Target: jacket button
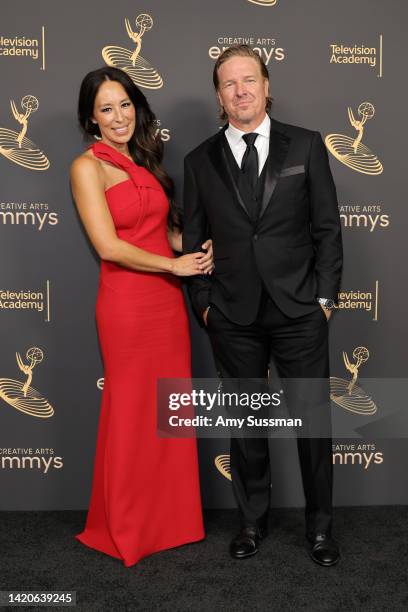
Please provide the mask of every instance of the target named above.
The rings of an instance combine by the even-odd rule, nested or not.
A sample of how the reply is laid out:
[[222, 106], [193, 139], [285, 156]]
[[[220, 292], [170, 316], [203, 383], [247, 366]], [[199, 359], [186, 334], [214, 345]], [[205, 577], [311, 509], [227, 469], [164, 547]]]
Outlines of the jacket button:
[[258, 240], [258, 234], [254, 234], [253, 238], [255, 242], [256, 241]]

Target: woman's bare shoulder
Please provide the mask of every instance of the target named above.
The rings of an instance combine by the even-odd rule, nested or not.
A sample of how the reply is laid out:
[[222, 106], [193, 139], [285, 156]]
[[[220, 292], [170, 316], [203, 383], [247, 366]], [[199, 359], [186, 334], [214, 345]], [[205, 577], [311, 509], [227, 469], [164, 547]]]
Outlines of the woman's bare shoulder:
[[101, 178], [101, 165], [98, 159], [95, 157], [90, 149], [88, 149], [74, 159], [71, 165], [71, 178], [76, 178], [80, 177], [84, 175], [92, 176]]

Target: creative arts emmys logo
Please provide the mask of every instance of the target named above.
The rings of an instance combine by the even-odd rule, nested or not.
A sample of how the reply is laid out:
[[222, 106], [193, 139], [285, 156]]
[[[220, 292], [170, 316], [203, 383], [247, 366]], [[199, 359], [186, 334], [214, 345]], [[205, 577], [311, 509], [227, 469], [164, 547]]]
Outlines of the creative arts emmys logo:
[[374, 204], [340, 204], [339, 207], [340, 218], [344, 228], [349, 229], [367, 229], [370, 233], [378, 230], [389, 228], [391, 221], [390, 215], [387, 214], [382, 203], [378, 203]]
[[0, 203], [0, 221], [3, 225], [20, 226], [29, 226], [40, 231], [49, 226], [56, 226], [59, 222], [59, 216], [57, 212], [51, 212], [50, 204], [43, 202], [28, 202], [6, 201]]
[[336, 159], [350, 168], [358, 172], [369, 175], [377, 175], [383, 173], [383, 167], [377, 156], [366, 146], [361, 143], [364, 131], [364, 126], [367, 120], [373, 118], [375, 111], [374, 106], [369, 102], [364, 102], [359, 105], [358, 110], [359, 119], [355, 119], [352, 109], [348, 106], [348, 116], [351, 124], [357, 132], [355, 139], [345, 135], [339, 134], [330, 134], [326, 136], [325, 143], [328, 149]]
[[64, 466], [64, 457], [56, 455], [54, 448], [25, 448], [0, 448], [0, 470], [30, 470], [31, 472], [36, 469], [44, 475], [52, 473], [52, 468], [61, 470]]
[[[383, 452], [376, 451], [375, 444], [358, 444], [354, 443], [342, 444], [332, 444], [332, 461], [333, 465], [360, 465], [366, 470], [372, 466], [382, 464], [384, 460]], [[215, 457], [214, 463], [221, 475], [228, 480], [232, 481], [230, 465], [230, 455], [226, 454], [222, 454]]]
[[156, 119], [155, 122], [156, 127], [155, 134], [155, 138], [159, 137], [162, 141], [163, 142], [168, 142], [171, 138], [171, 133], [170, 128], [163, 127], [160, 119]]
[[28, 128], [28, 120], [31, 114], [37, 111], [39, 107], [39, 103], [37, 98], [31, 95], [25, 95], [21, 101], [21, 107], [24, 112], [19, 112], [14, 101], [10, 101], [11, 108], [14, 118], [21, 126], [20, 131], [18, 132], [4, 128], [0, 128], [0, 154], [4, 155], [9, 160], [23, 167], [31, 170], [42, 171], [47, 170], [51, 164], [42, 151], [38, 148], [36, 144], [27, 138], [26, 135]]
[[127, 73], [136, 85], [149, 89], [160, 89], [163, 85], [163, 81], [160, 75], [154, 67], [140, 55], [143, 35], [153, 27], [153, 20], [151, 16], [147, 14], [139, 14], [136, 19], [136, 25], [139, 31], [137, 32], [133, 31], [128, 18], [125, 18], [125, 25], [127, 34], [136, 46], [134, 50], [130, 50], [126, 48], [117, 46], [107, 46], [103, 48], [102, 53], [103, 58], [108, 65], [114, 67], [121, 69]]
[[28, 363], [24, 363], [19, 353], [16, 353], [16, 360], [19, 368], [27, 378], [25, 382], [17, 381], [13, 379], [4, 378], [0, 378], [0, 398], [16, 409], [30, 416], [41, 418], [48, 418], [54, 415], [54, 410], [46, 398], [43, 397], [36, 389], [31, 386], [33, 375], [33, 370], [35, 366], [43, 361], [44, 357], [43, 351], [37, 347], [32, 347], [27, 350], [26, 357]]
[[364, 470], [366, 470], [375, 465], [381, 465], [384, 461], [384, 452], [376, 450], [376, 445], [372, 443], [361, 443], [350, 442], [346, 443], [335, 443], [332, 445], [333, 459], [333, 465], [345, 466], [350, 465], [354, 466], [357, 465], [362, 466]]
[[245, 35], [246, 36], [236, 36], [222, 35], [217, 37], [217, 44], [212, 46], [208, 50], [208, 55], [212, 60], [217, 60], [224, 51], [233, 45], [244, 44], [250, 46], [254, 52], [258, 53], [268, 67], [270, 60], [280, 62], [286, 59], [286, 54], [285, 48], [277, 46], [277, 42], [276, 38]]
[[347, 380], [330, 376], [330, 398], [334, 403], [348, 411], [362, 415], [372, 415], [376, 413], [377, 407], [372, 399], [357, 383], [359, 368], [369, 360], [369, 352], [366, 347], [360, 346], [354, 349], [353, 354], [354, 362], [351, 362], [346, 352], [343, 352], [343, 360], [346, 368], [352, 375], [351, 380]]

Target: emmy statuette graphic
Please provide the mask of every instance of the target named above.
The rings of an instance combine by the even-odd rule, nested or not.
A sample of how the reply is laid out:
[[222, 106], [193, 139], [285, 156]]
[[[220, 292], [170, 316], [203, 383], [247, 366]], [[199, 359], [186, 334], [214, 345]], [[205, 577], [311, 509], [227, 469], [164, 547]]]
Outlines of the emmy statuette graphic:
[[364, 126], [368, 120], [373, 118], [375, 113], [375, 107], [369, 102], [364, 102], [359, 105], [357, 112], [360, 118], [356, 119], [351, 108], [348, 106], [348, 114], [349, 120], [353, 128], [357, 131], [357, 135], [354, 139], [348, 136], [341, 134], [330, 134], [326, 136], [325, 141], [326, 146], [332, 155], [342, 163], [352, 169], [358, 172], [369, 175], [380, 175], [383, 171], [383, 167], [377, 156], [366, 146], [361, 142], [364, 134]]
[[30, 416], [41, 418], [48, 418], [54, 415], [54, 410], [46, 398], [43, 397], [36, 389], [31, 386], [33, 375], [33, 370], [35, 366], [43, 361], [44, 357], [43, 351], [37, 347], [27, 349], [26, 356], [28, 363], [25, 364], [19, 353], [16, 353], [16, 360], [19, 368], [27, 378], [24, 383], [16, 380], [4, 378], [0, 378], [0, 398], [16, 409]]
[[230, 466], [230, 456], [229, 454], [226, 454], [222, 455], [218, 455], [215, 459], [214, 461], [215, 465], [221, 474], [226, 478], [231, 481], [232, 480]]
[[367, 348], [361, 346], [355, 348], [353, 352], [353, 357], [356, 362], [351, 362], [346, 352], [343, 352], [343, 359], [346, 369], [353, 375], [350, 381], [343, 379], [334, 377], [330, 377], [330, 398], [334, 403], [348, 411], [362, 415], [372, 415], [376, 413], [377, 407], [372, 399], [357, 383], [359, 368], [369, 360], [369, 352]]
[[117, 46], [107, 46], [103, 48], [102, 53], [103, 58], [107, 65], [121, 69], [126, 72], [137, 86], [149, 89], [160, 89], [163, 85], [163, 81], [160, 75], [154, 67], [145, 59], [140, 54], [143, 34], [153, 28], [153, 20], [151, 16], [147, 14], [139, 14], [136, 19], [136, 25], [139, 31], [133, 31], [129, 19], [125, 17], [125, 25], [126, 31], [129, 37], [136, 46], [134, 50], [130, 50], [126, 48]]
[[19, 111], [14, 100], [10, 100], [11, 109], [14, 119], [22, 126], [19, 132], [0, 127], [0, 153], [11, 161], [27, 169], [38, 171], [43, 171], [49, 168], [50, 162], [37, 145], [26, 137], [28, 126], [28, 120], [32, 113], [36, 112], [39, 107], [39, 101], [34, 95], [25, 95], [21, 101], [21, 107], [24, 112]]

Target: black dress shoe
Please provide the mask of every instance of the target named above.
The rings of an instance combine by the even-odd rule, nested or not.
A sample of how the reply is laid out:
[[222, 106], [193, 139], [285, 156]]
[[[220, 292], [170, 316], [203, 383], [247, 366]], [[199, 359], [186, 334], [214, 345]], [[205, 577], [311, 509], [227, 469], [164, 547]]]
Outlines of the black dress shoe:
[[323, 534], [316, 534], [316, 536], [308, 538], [312, 546], [310, 552], [310, 556], [315, 563], [327, 567], [335, 565], [339, 561], [340, 555], [338, 547], [336, 543], [329, 535]]
[[266, 536], [266, 532], [257, 527], [248, 526], [241, 529], [239, 533], [232, 541], [230, 545], [230, 552], [232, 556], [237, 559], [242, 559], [250, 557], [254, 555], [258, 552], [258, 548], [259, 540]]

